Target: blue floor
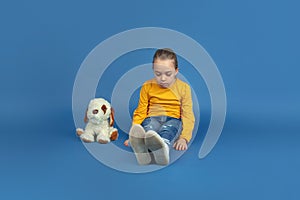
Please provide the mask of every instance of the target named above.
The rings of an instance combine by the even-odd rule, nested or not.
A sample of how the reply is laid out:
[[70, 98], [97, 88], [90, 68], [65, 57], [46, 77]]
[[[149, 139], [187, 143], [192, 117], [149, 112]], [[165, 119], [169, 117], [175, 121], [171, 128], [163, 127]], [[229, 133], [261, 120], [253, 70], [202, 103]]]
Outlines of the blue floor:
[[[135, 2], [135, 7], [129, 2], [117, 2], [103, 3], [80, 1], [75, 2], [59, 1], [43, 2], [31, 0], [26, 2], [1, 3], [0, 10], [1, 33], [0, 44], [1, 132], [0, 149], [0, 183], [1, 199], [163, 199], [207, 199], [211, 200], [228, 199], [279, 199], [298, 200], [300, 196], [299, 188], [300, 172], [300, 126], [299, 61], [300, 29], [298, 25], [299, 13], [297, 9], [300, 4], [289, 0], [283, 3], [254, 1], [247, 3], [236, 1], [217, 2], [199, 1], [188, 4], [172, 2]], [[227, 114], [224, 129], [216, 145], [209, 155], [203, 159], [198, 158], [199, 149], [203, 141], [209, 122], [209, 95], [204, 92], [199, 101], [204, 108], [201, 114], [197, 113], [201, 118], [197, 134], [189, 149], [175, 162], [169, 166], [153, 172], [136, 174], [118, 171], [103, 164], [93, 157], [76, 136], [72, 110], [72, 94], [74, 81], [81, 64], [90, 51], [102, 41], [115, 34], [133, 28], [145, 26], [164, 27], [176, 30], [188, 35], [204, 46], [217, 65], [224, 81], [227, 98]], [[146, 61], [151, 62], [148, 52], [141, 51], [125, 55], [113, 64], [130, 67]], [[202, 81], [187, 73], [188, 77], [197, 90], [202, 90]], [[121, 130], [121, 136], [114, 144], [128, 151], [121, 143], [127, 138]], [[109, 95], [110, 89], [98, 88], [97, 93]], [[116, 77], [120, 77], [123, 72], [115, 73], [106, 71]], [[130, 105], [129, 110], [133, 110], [135, 105]], [[144, 55], [134, 60], [137, 55]]]

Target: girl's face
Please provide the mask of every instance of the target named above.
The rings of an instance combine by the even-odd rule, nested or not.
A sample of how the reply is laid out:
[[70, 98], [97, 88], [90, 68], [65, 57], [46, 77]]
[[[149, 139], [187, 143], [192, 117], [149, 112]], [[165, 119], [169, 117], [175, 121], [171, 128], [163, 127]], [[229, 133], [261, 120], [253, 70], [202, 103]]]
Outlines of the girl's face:
[[157, 59], [154, 61], [153, 68], [153, 69], [157, 84], [161, 86], [163, 88], [167, 88], [169, 87], [175, 82], [177, 73], [178, 73], [178, 69], [175, 69], [174, 61], [169, 59], [161, 60], [162, 59]]

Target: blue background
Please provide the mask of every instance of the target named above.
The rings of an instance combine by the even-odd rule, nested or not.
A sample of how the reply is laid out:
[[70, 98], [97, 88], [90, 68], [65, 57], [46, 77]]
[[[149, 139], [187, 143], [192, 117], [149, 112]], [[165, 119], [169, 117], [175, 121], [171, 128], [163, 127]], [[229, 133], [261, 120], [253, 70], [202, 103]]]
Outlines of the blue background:
[[[1, 199], [150, 199], [249, 199], [299, 199], [300, 161], [300, 140], [299, 47], [300, 43], [299, 12], [299, 3], [293, 0], [281, 1], [240, 1], [236, 0], [220, 1], [108, 1], [40, 1], [36, 0], [20, 1], [13, 0], [0, 2], [0, 61], [1, 71], [0, 78], [1, 98], [0, 181]], [[133, 28], [146, 26], [164, 27], [179, 31], [193, 38], [205, 48], [218, 66], [226, 87], [228, 106], [226, 122], [220, 139], [211, 153], [203, 160], [198, 159], [198, 152], [204, 136], [200, 131], [188, 151], [176, 162], [161, 170], [145, 174], [130, 174], [117, 171], [102, 164], [91, 156], [76, 136], [72, 113], [72, 90], [77, 71], [87, 54], [102, 41], [115, 34]], [[207, 114], [203, 118], [202, 133], [209, 120]]]

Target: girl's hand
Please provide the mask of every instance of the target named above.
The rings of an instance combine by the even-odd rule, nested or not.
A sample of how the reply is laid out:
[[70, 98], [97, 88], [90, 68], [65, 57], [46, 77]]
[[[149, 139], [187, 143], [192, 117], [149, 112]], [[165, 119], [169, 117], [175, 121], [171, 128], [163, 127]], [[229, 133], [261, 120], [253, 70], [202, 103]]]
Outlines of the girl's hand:
[[128, 139], [124, 141], [124, 145], [128, 147], [129, 145], [129, 139]]
[[185, 139], [181, 138], [180, 138], [174, 143], [173, 147], [177, 150], [186, 150], [187, 148], [187, 141]]

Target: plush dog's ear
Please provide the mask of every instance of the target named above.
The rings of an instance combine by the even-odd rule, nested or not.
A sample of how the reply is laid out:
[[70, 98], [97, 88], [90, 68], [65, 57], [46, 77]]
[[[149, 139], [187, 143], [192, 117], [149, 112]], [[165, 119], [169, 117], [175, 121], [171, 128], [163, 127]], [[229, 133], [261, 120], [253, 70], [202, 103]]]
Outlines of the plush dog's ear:
[[103, 104], [101, 108], [105, 116], [107, 108], [106, 105]]
[[111, 108], [110, 119], [110, 126], [112, 127], [114, 123], [114, 110], [115, 109]]
[[88, 108], [85, 113], [84, 122], [87, 123], [88, 121], [88, 117], [87, 116]]

